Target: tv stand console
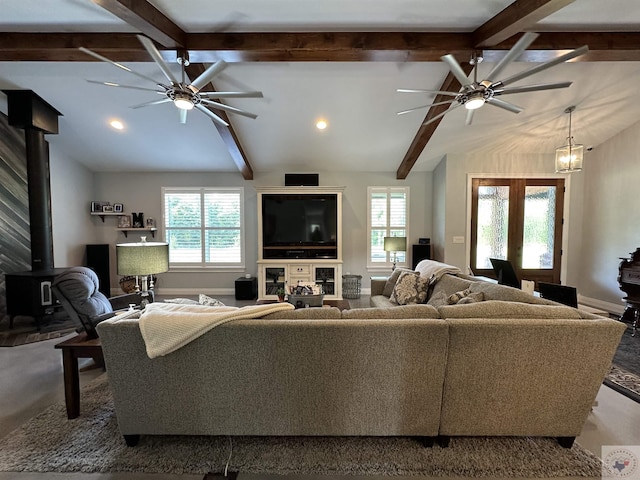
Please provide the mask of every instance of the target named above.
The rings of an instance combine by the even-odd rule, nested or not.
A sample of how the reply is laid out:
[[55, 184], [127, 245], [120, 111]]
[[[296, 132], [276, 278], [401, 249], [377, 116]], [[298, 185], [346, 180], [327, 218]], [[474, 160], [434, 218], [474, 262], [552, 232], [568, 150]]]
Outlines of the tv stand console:
[[[294, 287], [300, 284], [314, 284], [321, 285], [327, 299], [342, 299], [342, 192], [345, 187], [256, 187], [258, 208], [258, 299], [263, 300], [277, 299], [277, 291], [282, 288]], [[336, 226], [335, 236], [314, 242], [311, 234], [315, 220], [310, 220], [309, 216], [293, 217], [289, 220], [296, 227], [287, 230], [305, 232], [288, 239], [281, 244], [266, 241], [264, 228], [267, 223], [266, 218], [270, 218], [269, 228], [273, 229], [273, 212], [269, 215], [263, 211], [263, 199], [264, 195], [268, 197], [278, 196], [280, 200], [288, 195], [298, 198], [303, 198], [307, 195], [316, 199], [324, 195], [331, 196], [337, 206], [334, 218], [332, 213], [330, 220], [324, 217], [322, 221], [329, 221]], [[281, 211], [276, 211], [276, 217], [282, 217]]]

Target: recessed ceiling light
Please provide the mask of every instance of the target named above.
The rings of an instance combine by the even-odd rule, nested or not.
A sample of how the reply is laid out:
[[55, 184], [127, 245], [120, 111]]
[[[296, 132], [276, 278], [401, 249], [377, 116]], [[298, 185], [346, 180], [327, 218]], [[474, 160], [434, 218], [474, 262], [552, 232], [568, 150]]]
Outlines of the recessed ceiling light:
[[323, 120], [319, 120], [316, 124], [317, 129], [322, 130], [326, 129], [328, 125], [327, 121]]
[[124, 124], [121, 121], [117, 120], [112, 120], [110, 123], [110, 124], [114, 129], [121, 130], [124, 128]]

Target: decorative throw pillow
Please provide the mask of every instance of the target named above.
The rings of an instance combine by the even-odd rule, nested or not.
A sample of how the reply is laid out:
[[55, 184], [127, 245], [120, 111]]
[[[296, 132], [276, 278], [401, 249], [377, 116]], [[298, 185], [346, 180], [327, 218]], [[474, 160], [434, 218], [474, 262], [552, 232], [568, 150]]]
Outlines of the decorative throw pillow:
[[198, 301], [186, 298], [175, 298], [171, 299], [165, 299], [164, 301], [165, 303], [182, 304], [194, 305], [198, 305], [199, 303]]
[[400, 274], [390, 297], [390, 301], [402, 305], [422, 303], [427, 299], [428, 280], [412, 272], [404, 272]]
[[466, 297], [471, 294], [471, 292], [467, 287], [467, 289], [456, 292], [452, 294], [447, 297], [447, 303], [450, 305], [456, 304], [462, 299]]
[[475, 293], [471, 293], [468, 295], [460, 299], [457, 303], [458, 305], [463, 304], [468, 304], [473, 303], [480, 302], [484, 301], [484, 296], [483, 292], [477, 292]]
[[412, 273], [415, 275], [418, 275], [418, 272], [411, 270], [403, 268], [396, 268], [388, 279], [383, 290], [382, 295], [390, 298], [394, 288], [400, 275], [405, 272]]
[[201, 305], [210, 306], [225, 306], [225, 304], [216, 299], [210, 297], [204, 294], [199, 294], [199, 302], [197, 302]]

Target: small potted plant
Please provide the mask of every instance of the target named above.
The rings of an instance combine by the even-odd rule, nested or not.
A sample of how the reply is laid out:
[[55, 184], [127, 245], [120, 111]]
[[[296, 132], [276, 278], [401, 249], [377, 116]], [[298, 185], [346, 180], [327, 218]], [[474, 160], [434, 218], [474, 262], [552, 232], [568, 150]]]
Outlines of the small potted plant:
[[278, 299], [279, 302], [284, 302], [285, 300], [285, 298], [286, 292], [284, 288], [278, 288], [276, 292]]

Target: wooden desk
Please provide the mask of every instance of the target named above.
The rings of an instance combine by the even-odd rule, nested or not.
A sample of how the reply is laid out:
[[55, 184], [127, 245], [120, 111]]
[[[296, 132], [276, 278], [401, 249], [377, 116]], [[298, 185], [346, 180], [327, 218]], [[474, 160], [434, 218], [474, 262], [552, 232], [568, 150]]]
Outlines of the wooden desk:
[[63, 370], [65, 393], [65, 398], [67, 414], [68, 419], [78, 418], [80, 412], [80, 394], [79, 377], [78, 358], [93, 358], [99, 366], [104, 366], [104, 359], [100, 339], [88, 339], [86, 333], [81, 333], [67, 340], [55, 345], [55, 349], [61, 349], [63, 357]]

